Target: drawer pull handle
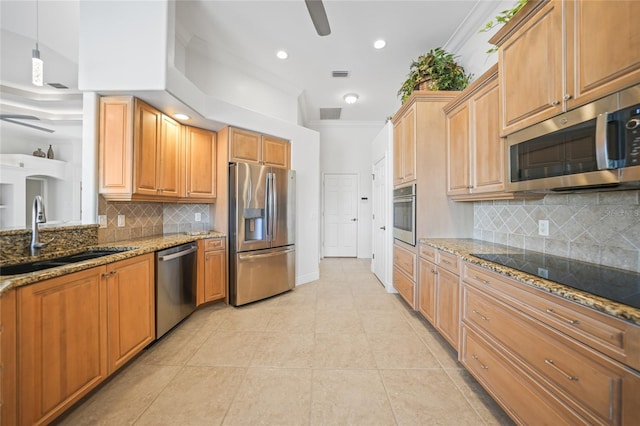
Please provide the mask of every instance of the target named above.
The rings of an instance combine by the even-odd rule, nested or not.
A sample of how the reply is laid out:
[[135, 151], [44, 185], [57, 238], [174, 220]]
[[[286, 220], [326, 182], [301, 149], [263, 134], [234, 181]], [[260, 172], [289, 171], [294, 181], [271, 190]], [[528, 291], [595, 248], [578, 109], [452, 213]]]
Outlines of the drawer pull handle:
[[434, 274], [437, 274], [437, 272], [433, 269], [430, 271]]
[[556, 312], [552, 309], [548, 308], [550, 309], [546, 309], [547, 314], [548, 313], [556, 316], [569, 324], [574, 325], [579, 323], [579, 321], [577, 320], [573, 320], [563, 316]]
[[568, 380], [573, 381], [578, 381], [578, 377], [576, 376], [572, 376], [566, 373], [555, 365], [555, 363], [550, 359], [545, 359], [545, 363], [553, 368], [559, 372], [567, 378]]
[[488, 320], [491, 319], [483, 315], [478, 311], [476, 310], [472, 310], [473, 313], [478, 315], [480, 316], [482, 320], [486, 321], [490, 321]]
[[490, 282], [479, 277], [474, 275], [474, 279], [479, 281], [486, 285], [490, 285]]
[[441, 261], [450, 265], [452, 264], [451, 262], [445, 259], [441, 259]]
[[479, 361], [479, 358], [477, 354], [473, 354], [472, 357], [473, 359], [478, 361], [480, 364], [480, 368], [485, 370], [489, 369], [489, 367], [483, 364]]

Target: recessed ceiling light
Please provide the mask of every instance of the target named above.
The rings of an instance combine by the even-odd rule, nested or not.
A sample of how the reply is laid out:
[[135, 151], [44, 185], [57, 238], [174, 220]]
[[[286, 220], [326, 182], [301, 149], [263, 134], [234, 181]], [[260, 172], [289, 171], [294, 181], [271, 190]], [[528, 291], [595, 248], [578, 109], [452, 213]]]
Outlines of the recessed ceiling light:
[[352, 104], [356, 103], [359, 98], [359, 97], [357, 94], [353, 93], [349, 93], [344, 96], [344, 101], [348, 104]]
[[184, 120], [188, 120], [191, 118], [188, 115], [180, 113], [177, 113], [173, 116], [177, 119]]
[[282, 50], [281, 50], [277, 52], [276, 55], [279, 59], [287, 59], [288, 57], [288, 53], [286, 51]]
[[379, 49], [385, 48], [386, 44], [385, 40], [379, 39], [374, 42], [374, 48]]

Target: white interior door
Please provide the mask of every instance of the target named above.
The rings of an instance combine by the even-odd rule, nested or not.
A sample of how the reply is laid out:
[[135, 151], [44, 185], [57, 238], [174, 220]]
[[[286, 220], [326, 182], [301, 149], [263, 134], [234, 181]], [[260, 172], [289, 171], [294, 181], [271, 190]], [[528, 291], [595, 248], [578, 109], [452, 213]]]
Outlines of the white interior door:
[[324, 257], [357, 257], [357, 252], [358, 184], [358, 174], [324, 174]]
[[387, 199], [386, 170], [386, 157], [382, 157], [374, 166], [373, 197], [373, 255], [372, 264], [373, 272], [383, 284], [386, 284], [387, 246], [387, 212], [389, 200]]

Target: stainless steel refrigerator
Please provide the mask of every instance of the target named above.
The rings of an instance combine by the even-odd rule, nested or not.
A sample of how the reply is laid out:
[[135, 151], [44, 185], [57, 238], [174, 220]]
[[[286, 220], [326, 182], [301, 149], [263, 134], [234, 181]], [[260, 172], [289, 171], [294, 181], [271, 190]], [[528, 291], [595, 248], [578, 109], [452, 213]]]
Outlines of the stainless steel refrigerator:
[[293, 289], [295, 285], [295, 171], [245, 163], [231, 163], [229, 167], [229, 222], [230, 254], [229, 258], [230, 304], [237, 306], [263, 299]]

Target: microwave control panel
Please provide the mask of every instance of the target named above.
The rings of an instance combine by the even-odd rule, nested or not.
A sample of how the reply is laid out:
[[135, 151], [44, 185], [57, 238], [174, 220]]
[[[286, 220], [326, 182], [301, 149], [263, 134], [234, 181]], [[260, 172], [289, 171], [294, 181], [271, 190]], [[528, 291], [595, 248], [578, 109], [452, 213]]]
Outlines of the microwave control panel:
[[623, 112], [626, 112], [625, 116], [625, 138], [624, 142], [625, 146], [625, 166], [627, 167], [640, 165], [640, 104], [629, 108]]

